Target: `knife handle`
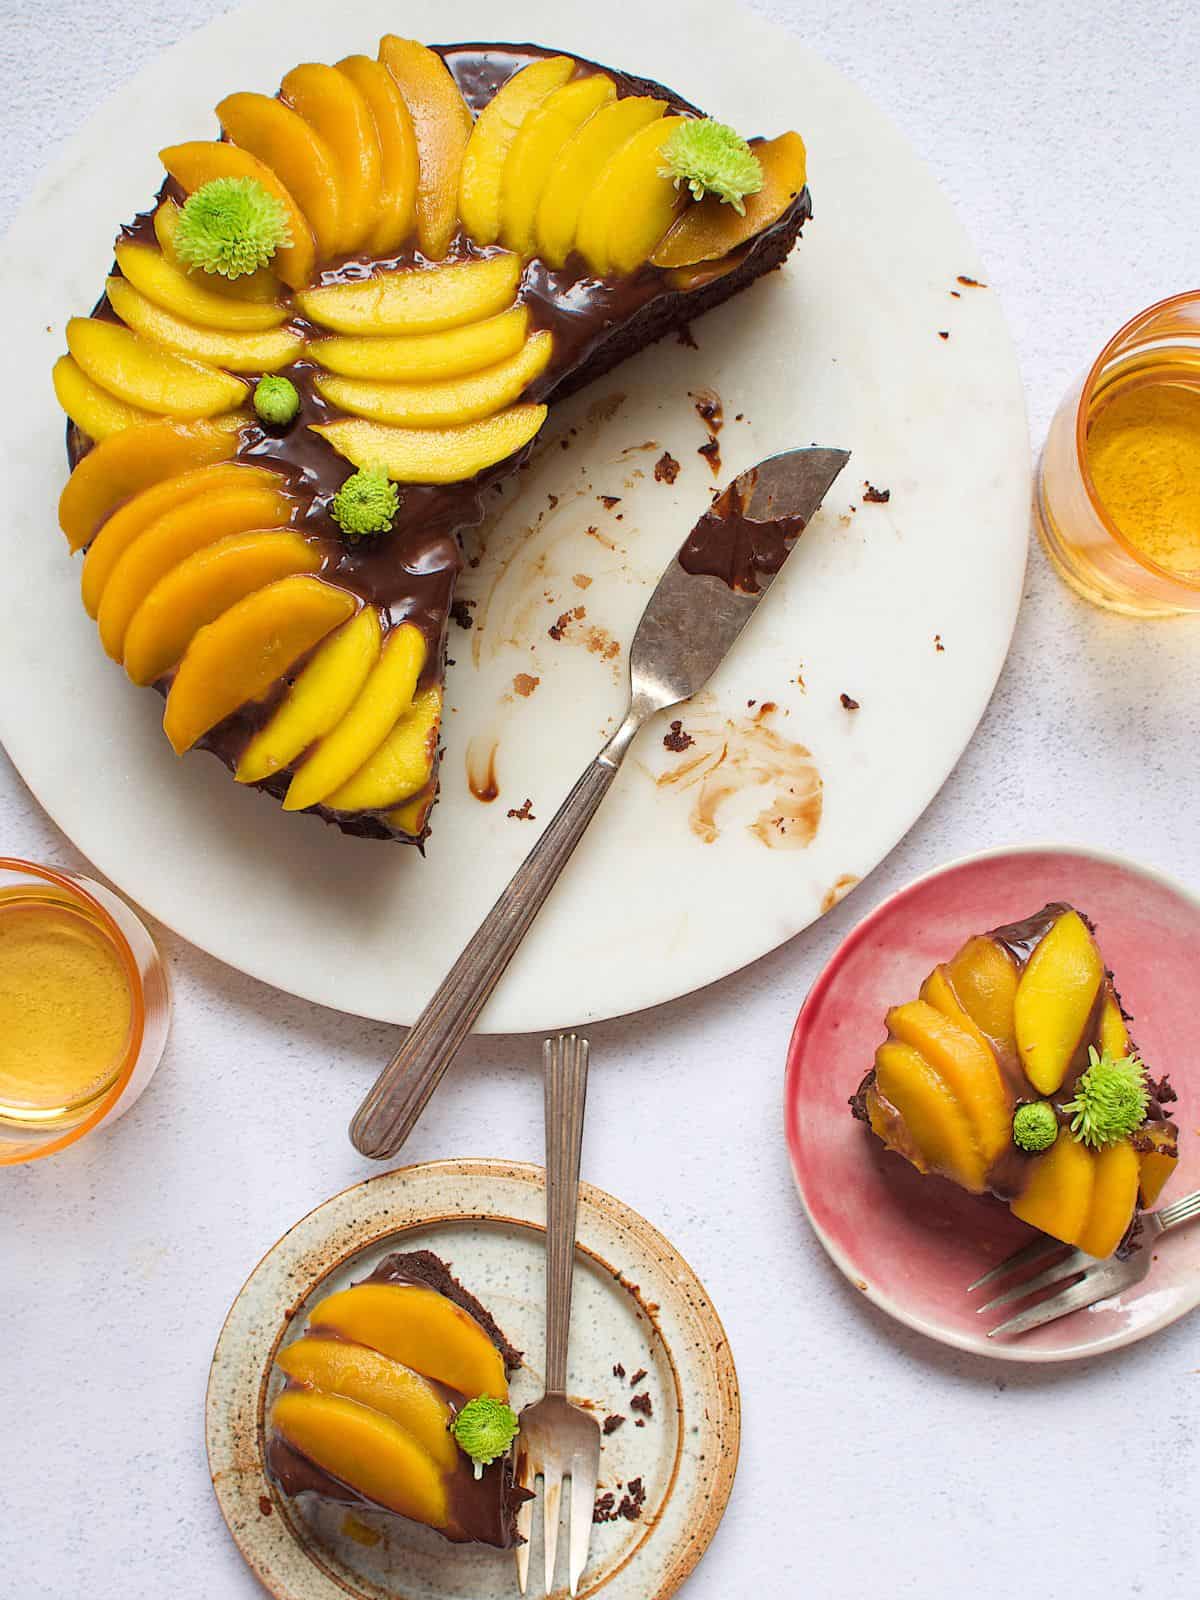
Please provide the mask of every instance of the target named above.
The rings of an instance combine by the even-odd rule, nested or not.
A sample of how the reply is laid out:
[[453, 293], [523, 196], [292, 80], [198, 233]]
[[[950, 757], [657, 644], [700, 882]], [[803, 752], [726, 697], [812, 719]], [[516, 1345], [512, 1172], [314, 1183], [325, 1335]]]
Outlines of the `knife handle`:
[[461, 1044], [473, 1026], [612, 783], [626, 751], [642, 720], [631, 713], [601, 753], [589, 764], [423, 1010], [402, 1045], [361, 1104], [350, 1125], [351, 1142], [364, 1156], [381, 1161], [395, 1154], [406, 1141]]

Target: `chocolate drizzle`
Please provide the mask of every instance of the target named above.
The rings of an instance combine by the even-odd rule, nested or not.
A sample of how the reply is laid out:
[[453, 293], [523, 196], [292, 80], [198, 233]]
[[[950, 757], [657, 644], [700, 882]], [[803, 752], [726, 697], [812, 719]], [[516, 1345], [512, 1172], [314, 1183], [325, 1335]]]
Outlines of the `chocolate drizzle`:
[[[402, 485], [399, 512], [390, 533], [350, 546], [330, 516], [332, 498], [352, 468], [311, 426], [339, 415], [315, 390], [316, 363], [303, 359], [283, 371], [301, 395], [300, 416], [285, 429], [268, 428], [254, 420], [242, 430], [236, 459], [278, 470], [297, 506], [293, 522], [321, 551], [320, 578], [379, 608], [385, 632], [406, 621], [421, 628], [427, 647], [421, 687], [440, 681], [444, 675], [447, 621], [463, 560], [460, 539], [484, 519], [486, 490], [521, 466], [532, 445], [472, 479], [445, 485]], [[558, 271], [536, 258], [527, 263], [517, 292], [535, 327], [554, 334], [552, 361], [522, 399], [548, 402], [563, 397], [731, 295], [784, 260], [812, 211], [806, 188], [777, 220], [702, 284], [681, 289], [669, 273], [648, 265], [623, 278], [595, 277], [577, 254]], [[551, 52], [535, 44], [467, 44], [436, 46], [473, 112], [478, 112], [516, 71]], [[757, 588], [754, 572], [775, 572], [786, 553], [783, 525], [753, 524], [735, 521], [737, 554], [711, 568], [702, 563], [718, 559], [699, 547], [695, 559], [737, 587]], [[199, 742], [233, 771], [251, 738], [264, 726], [281, 695], [277, 692], [239, 709]], [[317, 277], [320, 285], [360, 281], [376, 271], [431, 266], [415, 248], [379, 261], [360, 255], [325, 264]], [[650, 94], [667, 100], [669, 113], [702, 114], [674, 92], [643, 79], [579, 59], [576, 75], [608, 72], [620, 97]], [[342, 815], [318, 805], [310, 809], [350, 833], [413, 840], [381, 814]], [[121, 229], [125, 240], [153, 244], [155, 208], [165, 198], [183, 201], [183, 192], [168, 178], [152, 208]], [[459, 260], [492, 255], [497, 247], [480, 248], [459, 231], [446, 259]], [[68, 454], [72, 468], [91, 445], [73, 424], [68, 429]], [[287, 325], [310, 340], [325, 333], [295, 312]], [[278, 796], [287, 789], [287, 772], [258, 785]], [[116, 320], [105, 297], [92, 314]], [[170, 690], [170, 675], [155, 686], [164, 694]], [[427, 795], [436, 791], [436, 764]]]
[[715, 576], [736, 591], [753, 595], [761, 591], [762, 581], [778, 573], [806, 522], [801, 515], [782, 516], [760, 521], [747, 514], [757, 482], [757, 469], [750, 469], [727, 486], [697, 523], [677, 556], [681, 566], [692, 576]]

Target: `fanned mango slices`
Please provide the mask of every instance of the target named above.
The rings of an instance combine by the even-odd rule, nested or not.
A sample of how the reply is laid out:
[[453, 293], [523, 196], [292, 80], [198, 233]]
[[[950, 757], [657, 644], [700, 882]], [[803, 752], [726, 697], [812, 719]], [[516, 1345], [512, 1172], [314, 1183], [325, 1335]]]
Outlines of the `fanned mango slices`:
[[204, 419], [234, 409], [248, 398], [245, 383], [219, 370], [172, 354], [118, 324], [95, 318], [74, 317], [67, 322], [67, 340], [69, 353], [88, 378], [127, 405], [148, 412], [176, 416], [184, 420]]
[[341, 236], [341, 196], [334, 153], [316, 128], [292, 105], [274, 96], [242, 92], [225, 97], [215, 110], [227, 137], [270, 169], [294, 199], [312, 231], [321, 257], [335, 255]]
[[[267, 266], [232, 280], [219, 275], [207, 275], [206, 288], [213, 291], [217, 299], [250, 301], [261, 305], [280, 302], [287, 291], [282, 282]], [[175, 245], [182, 208], [173, 200], [167, 199], [161, 202], [155, 212], [153, 222], [155, 236], [163, 256], [179, 271], [186, 274], [189, 270], [176, 254]], [[277, 306], [281, 320], [284, 313], [283, 306]]]
[[316, 258], [316, 245], [311, 227], [291, 194], [269, 167], [248, 152], [230, 143], [214, 141], [193, 141], [163, 149], [160, 154], [164, 167], [189, 195], [217, 178], [253, 178], [283, 203], [292, 242], [276, 252], [271, 263], [279, 277], [291, 288], [297, 289], [312, 279]]
[[414, 227], [419, 160], [412, 118], [396, 81], [382, 63], [361, 55], [351, 55], [338, 63], [336, 68], [354, 83], [370, 107], [380, 148], [380, 188], [375, 225], [366, 245], [373, 256], [382, 258], [400, 247]]
[[522, 266], [516, 254], [507, 253], [433, 268], [409, 268], [379, 273], [359, 282], [331, 285], [297, 294], [297, 306], [308, 319], [336, 333], [378, 335], [427, 333], [452, 328], [493, 316], [513, 302]]
[[572, 139], [598, 110], [616, 99], [615, 85], [609, 76], [597, 73], [565, 83], [526, 116], [516, 134], [504, 166], [500, 195], [500, 236], [505, 244], [527, 257], [536, 253], [536, 222], [541, 201], [551, 174]]
[[667, 269], [686, 267], [728, 256], [776, 222], [799, 195], [806, 181], [806, 152], [802, 138], [792, 131], [773, 139], [751, 145], [762, 169], [763, 185], [759, 191], [745, 197], [743, 214], [711, 193], [687, 208], [649, 255], [652, 264]]
[[463, 156], [459, 194], [459, 214], [470, 238], [486, 246], [498, 240], [501, 226], [501, 194], [506, 162], [523, 122], [555, 91], [564, 86], [575, 70], [575, 61], [568, 56], [554, 56], [534, 61], [514, 74], [496, 93], [480, 113]]
[[568, 143], [550, 173], [538, 204], [535, 231], [539, 253], [552, 267], [561, 268], [575, 245], [581, 211], [608, 164], [639, 130], [663, 117], [667, 102], [649, 97], [627, 97], [601, 107], [592, 118], [588, 119]]
[[440, 722], [442, 693], [435, 685], [416, 695], [409, 710], [403, 715], [367, 762], [342, 786], [327, 796], [325, 802], [331, 810], [348, 812], [389, 810], [424, 788], [432, 771]]
[[59, 357], [52, 371], [53, 386], [60, 406], [73, 423], [89, 438], [99, 444], [126, 430], [138, 430], [155, 420], [153, 413], [129, 404], [92, 380], [70, 354]]
[[667, 115], [642, 128], [610, 158], [584, 202], [580, 213], [576, 245], [596, 274], [630, 273], [644, 261], [687, 205], [687, 194], [663, 173], [663, 146], [686, 118]]
[[[251, 333], [278, 329], [286, 319], [288, 310], [273, 298], [239, 299], [216, 289], [216, 283], [230, 283], [213, 275], [190, 274], [162, 250], [146, 244], [124, 241], [116, 244], [115, 257], [122, 274], [134, 288], [159, 307], [182, 321], [228, 332]], [[160, 207], [156, 216], [162, 216], [164, 208]]]
[[412, 121], [418, 156], [419, 173], [415, 207], [419, 248], [430, 261], [444, 259], [458, 224], [459, 182], [464, 153], [474, 125], [470, 111], [441, 56], [416, 41], [387, 35], [380, 41], [379, 59], [399, 85]]
[[299, 359], [304, 349], [303, 337], [284, 329], [253, 333], [209, 329], [180, 319], [145, 297], [125, 277], [111, 276], [106, 282], [106, 294], [112, 308], [131, 331], [175, 354], [231, 372], [253, 374], [278, 371]]
[[480, 371], [512, 356], [520, 349], [528, 334], [530, 316], [527, 307], [515, 306], [499, 315], [441, 332], [403, 336], [332, 336], [315, 341], [309, 348], [312, 358], [330, 372], [346, 377], [387, 382], [435, 382]]
[[363, 246], [377, 221], [381, 171], [380, 145], [371, 109], [362, 93], [348, 76], [327, 65], [309, 63], [296, 67], [282, 79], [281, 95], [317, 133], [333, 156], [338, 192], [338, 254], [352, 254]]
[[414, 428], [432, 428], [466, 423], [490, 416], [516, 401], [549, 364], [553, 344], [552, 335], [545, 330], [534, 335], [517, 353], [487, 369], [465, 377], [418, 383], [383, 383], [340, 377], [317, 378], [317, 391], [338, 410], [379, 422]]
[[518, 451], [534, 438], [548, 414], [546, 405], [519, 404], [492, 416], [453, 427], [426, 429], [407, 429], [355, 418], [313, 427], [342, 455], [358, 467], [378, 466], [396, 481], [414, 483], [451, 483], [473, 476]]

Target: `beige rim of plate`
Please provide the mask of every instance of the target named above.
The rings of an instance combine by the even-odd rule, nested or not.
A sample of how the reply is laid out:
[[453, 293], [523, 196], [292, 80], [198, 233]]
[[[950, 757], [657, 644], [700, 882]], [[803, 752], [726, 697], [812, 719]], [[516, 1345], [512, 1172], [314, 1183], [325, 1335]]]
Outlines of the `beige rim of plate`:
[[[545, 1195], [542, 1169], [529, 1164], [463, 1159], [417, 1165], [374, 1177], [328, 1200], [283, 1235], [255, 1268], [231, 1308], [214, 1354], [206, 1401], [206, 1436], [211, 1476], [222, 1514], [251, 1570], [277, 1600], [489, 1600], [518, 1593], [511, 1554], [449, 1543], [401, 1519], [314, 1502], [288, 1502], [268, 1483], [263, 1470], [264, 1417], [279, 1380], [271, 1371], [275, 1350], [300, 1331], [313, 1297], [361, 1277], [390, 1249], [430, 1248], [442, 1255], [528, 1357], [512, 1383], [517, 1409], [538, 1395], [541, 1387]], [[641, 1516], [596, 1524], [581, 1593], [611, 1600], [666, 1600], [684, 1582], [710, 1543], [730, 1497], [740, 1444], [740, 1403], [736, 1372], [722, 1324], [702, 1284], [672, 1245], [640, 1215], [602, 1190], [581, 1186], [569, 1389], [600, 1416], [623, 1415], [626, 1422], [603, 1440], [599, 1493], [613, 1493], [616, 1508], [639, 1477], [646, 1497]], [[653, 1410], [649, 1418], [632, 1411], [629, 1378], [642, 1367]], [[541, 1537], [536, 1520], [530, 1592], [541, 1593]], [[565, 1569], [565, 1531], [560, 1543], [560, 1578]]]

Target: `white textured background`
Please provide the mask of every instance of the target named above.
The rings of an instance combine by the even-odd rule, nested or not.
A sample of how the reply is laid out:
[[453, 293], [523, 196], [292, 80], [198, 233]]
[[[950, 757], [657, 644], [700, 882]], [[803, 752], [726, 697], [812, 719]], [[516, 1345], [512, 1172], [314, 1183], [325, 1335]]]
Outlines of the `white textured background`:
[[[1012, 657], [976, 739], [939, 798], [895, 853], [835, 914], [758, 966], [690, 1000], [592, 1030], [594, 1071], [584, 1172], [661, 1225], [705, 1279], [727, 1324], [743, 1381], [745, 1452], [730, 1511], [687, 1596], [955, 1600], [1194, 1594], [1200, 1547], [1200, 1322], [1195, 1318], [1117, 1357], [1043, 1373], [951, 1354], [886, 1321], [840, 1280], [808, 1232], [791, 1186], [778, 1109], [786, 1037], [805, 990], [842, 934], [885, 894], [919, 871], [982, 846], [1050, 836], [1118, 848], [1200, 887], [1200, 623], [1130, 623], [1078, 604], [1052, 577], [1036, 544]], [[391, 1030], [319, 1010], [240, 977], [159, 929], [176, 984], [175, 1030], [161, 1072], [129, 1118], [68, 1155], [0, 1179], [0, 1593], [4, 1600], [250, 1600], [259, 1593], [227, 1536], [206, 1482], [202, 1394], [211, 1349], [231, 1298], [265, 1247], [314, 1203], [366, 1174], [342, 1132], [348, 1115], [395, 1041]], [[1189, 0], [926, 0], [919, 6], [864, 0], [831, 8], [800, 0], [759, 0], [754, 9], [787, 25], [858, 81], [902, 126], [959, 207], [1008, 311], [1023, 366], [1035, 445], [1068, 381], [1133, 310], [1195, 283], [1200, 207], [1195, 78], [1200, 22]], [[0, 227], [6, 226], [55, 146], [154, 53], [226, 8], [217, 0], [0, 2]], [[468, 1047], [405, 1154], [413, 1159], [465, 1154], [541, 1158], [537, 1040], [513, 1038]], [[85, 865], [0, 757], [0, 851]], [[497, 35], [521, 38], [520, 2], [497, 10]]]

